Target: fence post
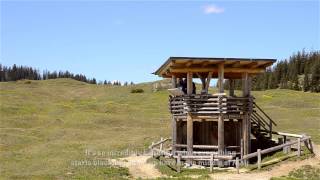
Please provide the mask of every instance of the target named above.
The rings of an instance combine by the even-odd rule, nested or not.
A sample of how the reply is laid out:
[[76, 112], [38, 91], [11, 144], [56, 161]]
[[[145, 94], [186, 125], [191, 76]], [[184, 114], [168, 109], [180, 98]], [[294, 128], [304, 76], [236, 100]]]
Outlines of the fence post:
[[214, 157], [213, 152], [210, 156], [210, 172], [213, 172], [213, 167]]
[[240, 153], [241, 163], [243, 164], [244, 163], [243, 160], [243, 139], [241, 139], [240, 146]]
[[162, 140], [163, 142], [163, 137], [161, 137], [160, 150], [162, 151], [163, 147], [163, 143]]
[[270, 119], [269, 122], [269, 138], [272, 139], [272, 123]]
[[[287, 152], [288, 154], [291, 153], [291, 145], [287, 146]], [[290, 142], [292, 140], [287, 140], [287, 142]]]
[[309, 137], [308, 141], [310, 149], [308, 149], [312, 152], [310, 153], [315, 153], [313, 151], [313, 147], [311, 139]]
[[239, 175], [239, 159], [240, 158], [236, 157], [236, 166], [237, 172]]
[[298, 157], [302, 156], [301, 155], [301, 140], [302, 139], [298, 138]]
[[258, 168], [260, 171], [261, 167], [261, 149], [258, 149], [257, 151], [258, 157], [257, 155], [258, 159], [257, 161], [258, 165]]
[[180, 173], [181, 171], [181, 153], [178, 153], [177, 164], [177, 172]]
[[154, 142], [152, 142], [151, 147], [151, 151], [153, 159], [155, 157], [154, 154], [153, 145], [154, 147]]

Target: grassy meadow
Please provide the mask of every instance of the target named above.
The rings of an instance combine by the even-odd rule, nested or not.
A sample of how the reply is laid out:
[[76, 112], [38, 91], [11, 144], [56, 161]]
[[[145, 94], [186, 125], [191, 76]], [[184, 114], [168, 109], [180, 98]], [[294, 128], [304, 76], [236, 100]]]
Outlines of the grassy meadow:
[[[109, 165], [103, 166], [75, 166], [73, 162], [96, 160], [126, 156], [128, 151], [143, 151], [151, 142], [170, 135], [170, 115], [167, 108], [168, 92], [164, 91], [152, 92], [152, 83], [139, 84], [134, 88], [142, 88], [145, 93], [130, 93], [132, 87], [99, 86], [68, 79], [54, 79], [56, 80], [34, 81], [25, 80], [16, 82], [0, 82], [0, 174], [2, 179], [67, 179], [71, 178], [78, 179], [94, 178], [98, 179], [111, 178], [119, 179], [130, 177], [127, 169]], [[290, 90], [267, 90], [252, 93], [256, 98], [256, 102], [270, 115], [278, 125], [275, 130], [296, 133], [305, 133], [312, 136], [313, 141], [320, 144], [320, 94], [299, 92]]]

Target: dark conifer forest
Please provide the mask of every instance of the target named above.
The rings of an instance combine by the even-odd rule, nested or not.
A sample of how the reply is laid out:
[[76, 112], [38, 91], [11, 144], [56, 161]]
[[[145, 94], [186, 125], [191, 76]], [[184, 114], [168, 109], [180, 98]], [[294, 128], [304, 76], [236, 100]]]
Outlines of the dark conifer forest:
[[[269, 67], [265, 73], [260, 74], [253, 78], [252, 85], [253, 90], [281, 89], [290, 89], [299, 91], [320, 92], [320, 51], [313, 51], [307, 52], [303, 50], [294, 54], [287, 59], [277, 61], [277, 63], [270, 68]], [[88, 78], [82, 74], [75, 74], [68, 71], [55, 71], [51, 72], [46, 70], [41, 73], [40, 71], [34, 68], [26, 66], [18, 66], [15, 64], [10, 67], [4, 66], [0, 64], [0, 82], [9, 81], [15, 81], [23, 79], [36, 80], [43, 80], [61, 78], [70, 78], [87, 83], [94, 84], [114, 85], [118, 86], [125, 85], [133, 85], [133, 83], [124, 82], [122, 85], [120, 81], [111, 82], [106, 80], [99, 82], [94, 78]], [[235, 81], [235, 88], [241, 90], [241, 79]], [[227, 79], [224, 84], [225, 88], [228, 89], [229, 84]]]
[[[278, 60], [277, 63], [270, 68], [268, 68], [266, 72], [262, 74], [260, 74], [253, 78], [252, 83], [252, 89], [257, 90], [278, 89], [276, 88], [285, 89], [290, 89], [299, 91], [303, 91], [320, 92], [320, 51], [314, 51], [306, 52], [303, 50], [294, 54], [287, 59], [283, 60]], [[241, 89], [241, 80], [236, 80], [235, 84], [235, 88], [239, 90]], [[226, 89], [228, 89], [229, 83], [227, 79], [224, 84]]]

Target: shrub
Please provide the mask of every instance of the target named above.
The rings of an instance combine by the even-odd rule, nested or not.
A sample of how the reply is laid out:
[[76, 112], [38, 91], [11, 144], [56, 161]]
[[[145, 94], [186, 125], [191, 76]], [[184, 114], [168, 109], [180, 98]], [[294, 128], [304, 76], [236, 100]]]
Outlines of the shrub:
[[131, 93], [143, 93], [145, 91], [142, 89], [133, 89], [132, 88]]

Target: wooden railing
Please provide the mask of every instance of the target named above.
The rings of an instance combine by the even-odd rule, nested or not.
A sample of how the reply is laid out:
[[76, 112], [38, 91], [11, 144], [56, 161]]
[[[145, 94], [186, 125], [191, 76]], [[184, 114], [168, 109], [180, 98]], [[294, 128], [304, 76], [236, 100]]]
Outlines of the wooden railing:
[[[243, 156], [243, 157], [244, 158], [239, 161], [247, 160], [252, 158], [257, 157], [257, 165], [258, 169], [261, 169], [261, 157], [264, 153], [265, 154], [277, 151], [281, 149], [282, 149], [287, 153], [291, 151], [291, 146], [297, 144], [297, 156], [300, 157], [301, 155], [301, 143], [304, 142], [306, 147], [307, 147], [312, 154], [313, 152], [313, 148], [310, 136], [299, 135], [295, 134], [283, 133], [279, 133], [279, 135], [288, 137], [292, 137], [297, 138], [296, 140], [292, 141], [286, 142], [277, 146], [276, 146], [261, 150], [262, 149], [258, 149], [257, 152], [251, 153]], [[238, 169], [239, 167], [240, 166], [236, 167]]]
[[273, 126], [277, 126], [277, 124], [261, 109], [254, 101], [253, 104], [253, 109], [252, 113], [250, 117], [251, 117], [251, 122], [254, 124], [256, 124], [259, 131], [268, 133], [270, 139], [272, 138]]
[[210, 119], [210, 116], [214, 116], [220, 114], [226, 114], [230, 116], [235, 115], [235, 117], [233, 118], [237, 118], [236, 114], [237, 115], [241, 115], [246, 112], [249, 111], [252, 106], [250, 104], [252, 101], [251, 97], [229, 97], [225, 95], [185, 95], [181, 96], [171, 97], [169, 100], [169, 109], [172, 114], [175, 118], [186, 118], [187, 112], [194, 116], [206, 116]]
[[[186, 160], [190, 159], [195, 160], [209, 161], [210, 165], [210, 171], [213, 171], [213, 166], [215, 161], [224, 160], [230, 160], [234, 162], [238, 173], [239, 173], [240, 162], [243, 162], [252, 158], [257, 157], [257, 168], [261, 170], [261, 165], [262, 155], [277, 151], [283, 149], [287, 153], [291, 152], [291, 149], [293, 145], [297, 144], [297, 157], [301, 156], [301, 143], [305, 142], [304, 143], [307, 148], [313, 154], [313, 148], [310, 136], [296, 134], [277, 132], [273, 132], [274, 134], [285, 137], [284, 139], [291, 138], [297, 138], [293, 141], [283, 141], [283, 144], [278, 145], [270, 148], [264, 149], [263, 150], [259, 149], [256, 152], [245, 155], [243, 155], [242, 159], [237, 158], [237, 153], [233, 152], [226, 154], [222, 155], [215, 151], [193, 151], [191, 155], [186, 151], [175, 151], [175, 155], [169, 150], [165, 150], [164, 145], [166, 142], [171, 140], [171, 138], [165, 138], [167, 139], [161, 138], [160, 142], [152, 143], [149, 147], [151, 150], [153, 157], [158, 156], [165, 156], [177, 159], [176, 162], [175, 170], [180, 173], [182, 165], [181, 160], [185, 159]], [[194, 147], [198, 147], [208, 149], [217, 147], [213, 146], [199, 145], [194, 145]], [[239, 148], [237, 147], [229, 147], [232, 148]], [[184, 145], [177, 145], [180, 146], [186, 146]]]

